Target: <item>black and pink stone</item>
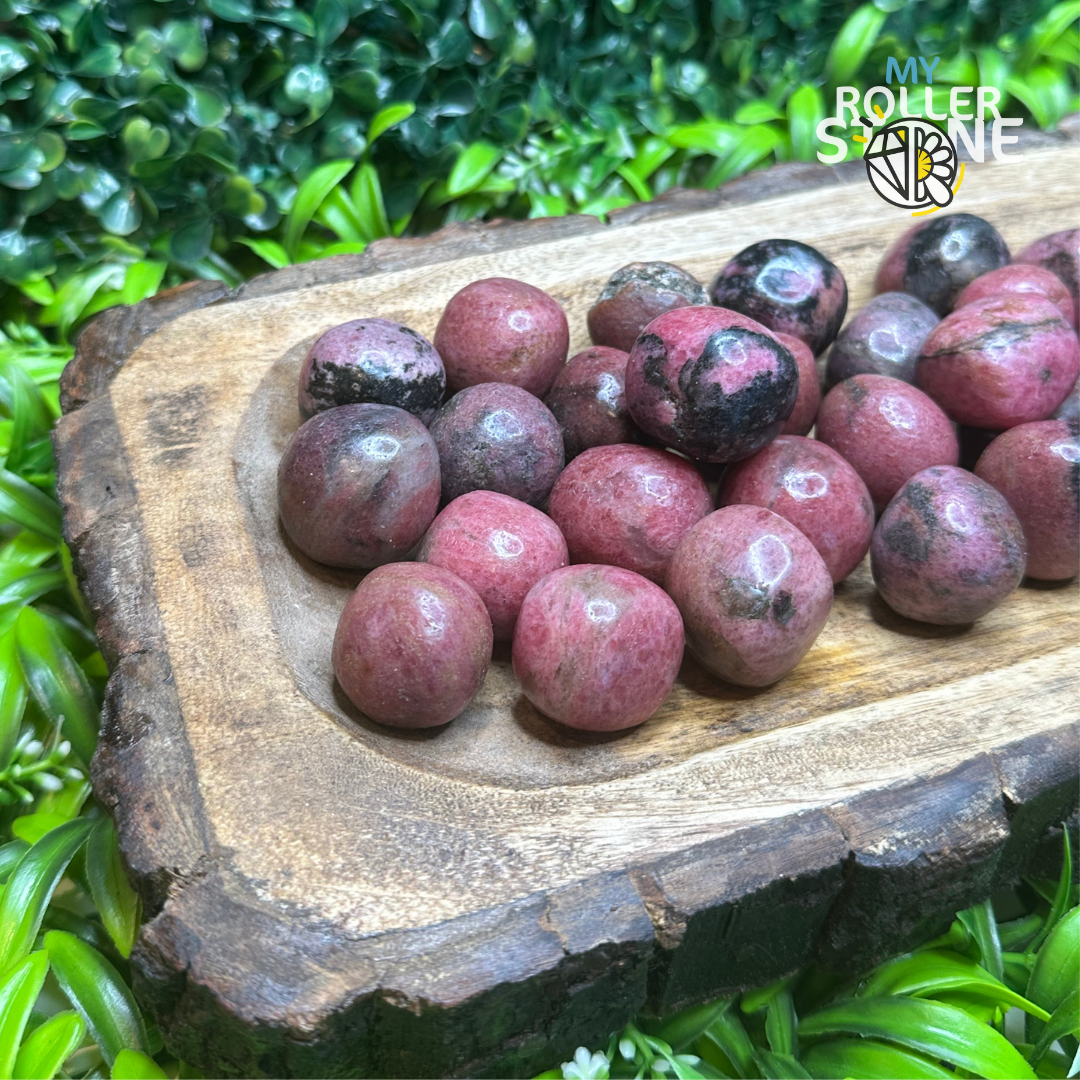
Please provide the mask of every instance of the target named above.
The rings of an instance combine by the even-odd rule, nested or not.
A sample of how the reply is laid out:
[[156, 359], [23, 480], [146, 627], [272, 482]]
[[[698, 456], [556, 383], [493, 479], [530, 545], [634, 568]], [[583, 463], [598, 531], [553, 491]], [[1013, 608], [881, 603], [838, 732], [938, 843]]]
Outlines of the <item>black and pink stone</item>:
[[569, 461], [588, 448], [603, 445], [642, 442], [646, 438], [631, 418], [625, 402], [625, 379], [628, 353], [615, 348], [594, 346], [573, 356], [560, 371], [545, 401], [562, 429], [566, 457]]
[[505, 383], [482, 383], [456, 393], [440, 410], [430, 427], [441, 465], [443, 501], [447, 503], [472, 490], [492, 490], [533, 505], [544, 501], [564, 465], [564, 448], [558, 423], [546, 405], [523, 388]]
[[834, 340], [846, 315], [848, 294], [846, 282], [840, 270], [819, 251], [800, 242], [782, 238], [757, 242], [741, 251], [720, 270], [709, 292], [714, 304], [746, 315], [772, 330], [787, 333], [805, 342], [816, 357]]
[[782, 435], [753, 457], [729, 466], [722, 481], [719, 498], [720, 505], [753, 505], [765, 507], [785, 518], [808, 538], [822, 557], [834, 583], [842, 581], [861, 563], [869, 548], [875, 521], [874, 507], [867, 487], [856, 471], [839, 453], [820, 441], [794, 435]]
[[875, 282], [875, 293], [904, 292], [917, 296], [941, 316], [951, 310], [960, 291], [976, 278], [1009, 263], [1010, 253], [1002, 237], [990, 223], [975, 215], [959, 213], [939, 216], [914, 226], [903, 234], [887, 252], [878, 270]]
[[439, 456], [433, 438], [418, 418], [394, 406], [366, 403], [341, 406], [318, 414], [304, 423], [290, 438], [278, 467], [279, 516], [290, 539], [307, 557], [330, 566], [351, 569], [369, 569], [404, 557], [426, 531], [438, 509], [440, 490]]
[[512, 651], [513, 671], [526, 697], [545, 715], [574, 728], [595, 731], [615, 731], [642, 724], [660, 707], [677, 678], [684, 650], [683, 626], [676, 606], [660, 586], [631, 571], [616, 566], [583, 564], [557, 569], [540, 580], [525, 597], [515, 630]]
[[886, 292], [873, 297], [841, 331], [829, 352], [826, 371], [828, 385], [832, 387], [842, 380], [861, 374], [881, 375], [912, 383], [919, 351], [925, 338], [939, 321], [938, 314], [916, 297], [902, 292]]
[[1080, 571], [1080, 431], [1077, 424], [1057, 419], [1019, 425], [998, 436], [981, 455], [975, 467], [975, 474], [989, 483], [1003, 495], [1019, 518], [1028, 546], [1027, 574], [1031, 577], [1044, 580], [1070, 579]]
[[606, 284], [587, 314], [587, 324], [591, 342], [629, 352], [638, 336], [647, 324], [663, 312], [681, 307], [706, 305], [709, 301], [706, 290], [698, 280], [681, 268], [671, 263], [657, 261], [629, 264], [616, 271]]
[[672, 310], [653, 320], [635, 342], [626, 368], [626, 400], [631, 417], [645, 433], [693, 458], [711, 462], [728, 462], [750, 456], [777, 436], [796, 405], [799, 383], [797, 363], [789, 350], [764, 326], [741, 314], [720, 307], [696, 306]]
[[468, 706], [481, 687], [491, 661], [493, 640], [491, 622], [482, 600], [469, 585], [445, 569], [424, 563], [402, 562], [376, 568], [362, 580], [342, 610], [332, 648], [332, 666], [339, 685], [353, 704], [370, 719], [389, 726], [412, 729], [439, 726], [452, 720]]
[[682, 613], [688, 647], [705, 668], [720, 678], [742, 686], [767, 687], [791, 671], [809, 650], [825, 625], [833, 600], [833, 582], [823, 560], [809, 539], [785, 518], [763, 507], [733, 504], [708, 515], [690, 529], [679, 544], [667, 569], [666, 588]]
[[1013, 262], [1039, 266], [1052, 272], [1063, 282], [1070, 292], [1076, 316], [1080, 316], [1080, 227], [1053, 233], [1034, 242], [1014, 257]]
[[1025, 572], [1027, 547], [1020, 522], [1004, 497], [987, 482], [959, 467], [935, 466], [917, 473], [903, 486], [879, 520], [871, 546], [871, 569], [879, 592], [889, 606], [906, 618], [939, 625], [964, 625], [986, 615], [1018, 586]]
[[958, 423], [996, 431], [1049, 417], [1062, 402], [1080, 374], [1080, 347], [1075, 330], [1051, 301], [1033, 294], [1002, 294], [978, 299], [946, 316], [924, 340], [916, 369], [916, 385], [931, 397]]
[[416, 416], [424, 423], [431, 421], [445, 394], [446, 378], [443, 364], [433, 345], [424, 337], [407, 326], [378, 318], [351, 321], [331, 328], [319, 337], [309, 349], [301, 369], [298, 398], [300, 413], [304, 419], [331, 408], [353, 403], [376, 403], [396, 406]]

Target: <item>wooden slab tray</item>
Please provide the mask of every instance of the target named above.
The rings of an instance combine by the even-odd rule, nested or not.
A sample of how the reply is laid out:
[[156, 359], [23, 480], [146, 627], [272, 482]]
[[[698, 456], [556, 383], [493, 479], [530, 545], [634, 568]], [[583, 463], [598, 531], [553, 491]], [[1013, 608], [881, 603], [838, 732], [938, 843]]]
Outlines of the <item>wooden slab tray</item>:
[[[585, 346], [584, 312], [610, 272], [633, 259], [673, 260], [705, 279], [745, 244], [777, 234], [816, 244], [846, 272], [853, 313], [869, 298], [874, 269], [886, 246], [913, 221], [874, 195], [860, 167], [785, 165], [710, 193], [681, 192], [616, 215], [612, 226], [587, 218], [451, 227], [428, 239], [378, 242], [365, 253], [271, 273], [234, 292], [203, 282], [101, 317], [85, 331], [64, 381], [65, 410], [56, 438], [66, 527], [112, 668], [94, 781], [119, 825], [122, 850], [150, 914], [133, 958], [138, 990], [175, 1052], [212, 1075], [524, 1075], [600, 1040], [642, 1007], [663, 1011], [785, 974], [812, 956], [850, 970], [919, 940], [1024, 867], [1037, 839], [1076, 802], [1077, 587], [1025, 587], [972, 628], [931, 628], [898, 618], [876, 597], [865, 565], [839, 589], [828, 626], [800, 669], [769, 691], [751, 692], [718, 684], [688, 659], [668, 704], [642, 728], [612, 738], [575, 734], [541, 717], [517, 691], [503, 650], [475, 704], [443, 732], [400, 735], [367, 722], [336, 692], [328, 660], [333, 627], [355, 576], [319, 569], [286, 545], [275, 516], [275, 463], [296, 424], [295, 379], [306, 346], [330, 325], [365, 315], [396, 319], [431, 335], [444, 302], [469, 280], [494, 275], [521, 277], [553, 293], [569, 313], [573, 351]], [[1016, 250], [1039, 235], [1076, 223], [1077, 142], [1063, 136], [1029, 143], [1024, 166], [970, 166], [956, 209], [986, 215]]]

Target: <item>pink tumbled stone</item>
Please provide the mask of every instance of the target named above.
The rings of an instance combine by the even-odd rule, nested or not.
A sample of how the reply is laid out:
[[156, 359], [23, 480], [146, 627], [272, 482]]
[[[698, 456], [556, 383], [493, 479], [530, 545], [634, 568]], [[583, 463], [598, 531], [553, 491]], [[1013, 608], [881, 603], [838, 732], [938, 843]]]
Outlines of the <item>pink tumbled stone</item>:
[[692, 527], [682, 540], [669, 565], [666, 586], [684, 619], [688, 647], [706, 669], [725, 680], [743, 686], [769, 686], [792, 670], [812, 646], [826, 622], [833, 600], [832, 579], [823, 560], [808, 538], [783, 517], [760, 506], [731, 505], [712, 513]]
[[953, 427], [944, 413], [927, 395], [905, 382], [885, 376], [863, 374], [841, 381], [827, 393], [818, 412], [816, 437], [835, 450], [851, 464], [867, 486], [876, 510], [880, 513], [908, 478], [930, 465], [956, 465], [959, 459], [959, 444]]
[[782, 332], [774, 332], [777, 339], [789, 349], [795, 359], [798, 370], [798, 394], [792, 413], [780, 431], [782, 435], [807, 435], [813, 427], [821, 400], [821, 388], [814, 356], [809, 346], [800, 339]]
[[1033, 295], [1048, 300], [1058, 308], [1064, 318], [1076, 327], [1076, 314], [1072, 298], [1067, 287], [1054, 273], [1042, 267], [1019, 263], [1014, 263], [983, 274], [964, 288], [956, 299], [954, 311], [980, 299], [1000, 294]]
[[1040, 266], [1053, 272], [1068, 287], [1074, 306], [1075, 313], [1080, 317], [1080, 228], [1073, 228], [1044, 236], [1035, 241], [1014, 257], [1013, 262]]
[[878, 521], [871, 547], [871, 570], [879, 592], [891, 609], [908, 618], [939, 625], [961, 625], [976, 621], [995, 607], [1019, 585], [1025, 570], [1026, 546], [1020, 523], [1004, 497], [985, 481], [959, 467], [939, 466], [925, 469], [909, 479]]
[[542, 712], [567, 726], [594, 731], [615, 731], [646, 721], [661, 705], [678, 675], [684, 644], [682, 623], [675, 605], [661, 588], [639, 575], [619, 567], [587, 564], [564, 567], [546, 576], [531, 589], [521, 609], [513, 641], [513, 667], [524, 694]]
[[565, 537], [573, 563], [602, 563], [625, 567], [662, 585], [668, 560], [688, 528], [714, 509], [707, 485], [692, 463], [665, 451], [648, 447], [623, 444], [591, 448], [573, 460], [559, 476], [549, 498], [549, 512]]
[[550, 517], [526, 503], [496, 492], [477, 490], [459, 496], [440, 512], [422, 540], [418, 559], [454, 573], [473, 588], [483, 601], [491, 618], [495, 640], [511, 640], [521, 605], [532, 586], [547, 574], [568, 563], [567, 543]]
[[521, 281], [505, 278], [489, 278], [472, 282], [453, 296], [444, 310], [435, 333], [435, 347], [445, 365], [448, 388], [453, 392], [481, 383], [496, 382], [514, 384], [540, 397], [547, 393], [568, 355], [569, 333], [566, 317], [558, 302], [540, 289]]
[[492, 627], [485, 606], [475, 591], [460, 578], [440, 567], [422, 563], [394, 563], [375, 569], [360, 582], [342, 611], [333, 645], [332, 665], [339, 684], [352, 703], [370, 719], [393, 727], [420, 728], [445, 724], [461, 713], [475, 697], [486, 675], [492, 652]]
[[562, 431], [566, 457], [568, 461], [587, 449], [595, 446], [644, 441], [644, 435], [631, 418], [625, 400], [625, 378], [628, 353], [604, 346], [594, 346], [575, 355], [562, 368], [545, 400], [545, 404], [556, 418]]
[[736, 504], [762, 506], [785, 518], [809, 539], [823, 559], [834, 583], [844, 580], [859, 564], [869, 549], [875, 521], [872, 500], [865, 484], [851, 465], [832, 448], [821, 442], [803, 437], [783, 435], [753, 457], [729, 466], [722, 483], [719, 500], [721, 506]]
[[915, 384], [932, 398], [958, 423], [997, 431], [1050, 416], [1066, 396], [1080, 372], [1080, 344], [1075, 331], [1056, 306], [1048, 300], [1032, 294], [988, 296], [956, 310], [942, 320], [924, 340], [916, 367]]
[[1076, 425], [1060, 420], [1048, 420], [1019, 425], [998, 436], [981, 455], [975, 467], [975, 474], [989, 483], [1004, 496], [1019, 519], [1028, 547], [1027, 575], [1037, 579], [1056, 580], [1070, 578], [1080, 571], [1080, 443]]

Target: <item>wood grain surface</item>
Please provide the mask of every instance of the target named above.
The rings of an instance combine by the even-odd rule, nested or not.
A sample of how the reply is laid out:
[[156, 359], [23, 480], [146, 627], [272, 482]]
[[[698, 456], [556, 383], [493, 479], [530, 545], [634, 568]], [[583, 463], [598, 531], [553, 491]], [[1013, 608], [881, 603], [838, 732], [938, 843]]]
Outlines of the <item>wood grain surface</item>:
[[[586, 345], [584, 313], [608, 275], [630, 260], [673, 260], [705, 280], [746, 244], [781, 235], [816, 245], [846, 273], [853, 313], [869, 298], [876, 262], [911, 219], [874, 196], [861, 169], [792, 165], [749, 176], [715, 193], [677, 193], [602, 223], [582, 218], [453, 227], [425, 240], [378, 242], [365, 253], [268, 274], [233, 293], [204, 282], [101, 317], [85, 331], [63, 384], [65, 409], [56, 438], [65, 526], [112, 670], [94, 782], [118, 822], [123, 853], [151, 915], [132, 958], [139, 991], [175, 1052], [213, 1075], [504, 1075], [538, 1069], [604, 1037], [641, 1007], [668, 1009], [783, 975], [813, 955], [850, 970], [931, 933], [950, 913], [1020, 873], [1037, 840], [1076, 804], [1078, 619], [1076, 587], [1023, 587], [974, 627], [937, 629], [898, 618], [875, 595], [866, 564], [839, 588], [828, 626], [798, 671], [767, 691], [722, 686], [687, 659], [672, 697], [645, 726], [615, 737], [569, 732], [538, 714], [517, 691], [503, 650], [473, 707], [442, 732], [398, 734], [368, 722], [335, 689], [328, 659], [334, 625], [355, 576], [320, 569], [288, 547], [275, 516], [275, 467], [285, 441], [298, 424], [294, 388], [304, 348], [330, 325], [367, 315], [399, 320], [430, 336], [446, 299], [472, 279], [496, 275], [522, 278], [552, 293], [568, 311], [572, 351]], [[1013, 249], [1077, 221], [1078, 144], [1067, 135], [1026, 143], [1023, 166], [970, 166], [954, 209], [988, 217]]]

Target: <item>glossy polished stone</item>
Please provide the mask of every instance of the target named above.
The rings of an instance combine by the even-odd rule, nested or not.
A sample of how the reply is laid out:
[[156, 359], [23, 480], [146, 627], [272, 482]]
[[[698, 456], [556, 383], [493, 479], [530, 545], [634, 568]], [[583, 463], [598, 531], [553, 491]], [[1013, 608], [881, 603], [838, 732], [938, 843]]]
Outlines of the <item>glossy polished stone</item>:
[[481, 383], [500, 382], [518, 386], [540, 397], [546, 394], [568, 355], [569, 333], [566, 317], [560, 305], [548, 294], [522, 281], [504, 278], [490, 278], [472, 282], [453, 296], [444, 310], [435, 333], [435, 346], [445, 365], [449, 390], [453, 392]]
[[916, 369], [916, 385], [934, 399], [951, 418], [961, 424], [998, 431], [1023, 423], [1048, 418], [1062, 402], [1080, 374], [1080, 344], [1075, 331], [1052, 302], [1034, 295], [992, 295], [965, 305], [943, 319], [924, 341]]
[[878, 374], [913, 383], [919, 350], [927, 335], [939, 321], [938, 315], [918, 298], [902, 292], [886, 292], [872, 298], [842, 330], [830, 350], [827, 363], [827, 381], [830, 388], [839, 382], [858, 374]]
[[606, 284], [587, 314], [587, 324], [591, 342], [629, 352], [638, 336], [650, 321], [664, 312], [675, 308], [707, 304], [709, 300], [704, 286], [695, 278], [679, 267], [665, 262], [630, 263], [616, 271]]
[[543, 502], [564, 465], [562, 436], [554, 416], [539, 399], [519, 387], [500, 383], [485, 383], [460, 391], [441, 408], [430, 428], [441, 461], [443, 501], [449, 502], [471, 490], [494, 490], [533, 505]]
[[757, 687], [770, 685], [792, 670], [810, 649], [826, 622], [833, 600], [832, 580], [820, 555], [803, 533], [781, 516], [759, 506], [731, 505], [712, 513], [692, 527], [682, 540], [669, 565], [666, 586], [684, 619], [688, 647], [707, 670], [720, 678], [739, 685]]
[[902, 235], [887, 252], [878, 270], [875, 282], [875, 293], [904, 292], [917, 296], [941, 316], [951, 310], [961, 290], [980, 275], [1008, 264], [1010, 260], [1009, 250], [1001, 236], [991, 224], [976, 215], [957, 213], [936, 216], [914, 226]]
[[593, 446], [644, 441], [644, 436], [630, 416], [625, 399], [625, 377], [628, 354], [618, 349], [601, 346], [594, 346], [573, 356], [558, 374], [545, 402], [559, 423], [562, 430], [567, 461]]
[[753, 457], [729, 466], [721, 485], [719, 501], [721, 506], [738, 504], [762, 506], [780, 515], [801, 531], [813, 544], [824, 561], [834, 583], [844, 580], [859, 564], [869, 549], [875, 518], [872, 500], [865, 484], [851, 465], [837, 452], [822, 442], [798, 436], [782, 435]]
[[484, 680], [492, 654], [492, 628], [485, 606], [473, 589], [446, 569], [422, 563], [397, 563], [378, 568], [366, 576], [351, 595], [341, 615], [332, 648], [332, 666], [339, 685], [353, 704], [372, 720], [394, 727], [425, 728], [447, 723], [461, 713], [474, 698]]
[[591, 448], [570, 463], [557, 480], [550, 497], [549, 512], [565, 537], [573, 563], [601, 563], [625, 567], [662, 585], [668, 560], [687, 529], [714, 508], [707, 486], [698, 470], [688, 461], [664, 450], [624, 444]]
[[1076, 311], [1067, 286], [1052, 272], [1041, 267], [1019, 263], [1013, 263], [978, 277], [962, 290], [955, 303], [954, 311], [973, 302], [993, 295], [1033, 295], [1047, 300], [1054, 304], [1069, 323], [1076, 329]]
[[1038, 239], [1014, 257], [1013, 262], [1036, 265], [1051, 271], [1067, 286], [1073, 302], [1075, 315], [1080, 318], [1080, 227], [1057, 232]]
[[941, 625], [963, 625], [977, 620], [994, 608], [1019, 585], [1025, 571], [1026, 545], [1020, 523], [1004, 497], [985, 481], [958, 467], [937, 466], [922, 471], [910, 478], [879, 519], [871, 546], [871, 569], [880, 595], [898, 613], [910, 619]]
[[1004, 496], [1019, 518], [1028, 546], [1027, 575], [1044, 580], [1068, 579], [1080, 572], [1080, 442], [1077, 425], [1060, 420], [1048, 420], [1019, 425], [998, 436], [982, 454], [975, 468], [975, 474], [989, 483]]
[[643, 723], [660, 707], [678, 676], [684, 645], [682, 621], [674, 604], [661, 588], [639, 575], [619, 567], [587, 564], [555, 570], [531, 589], [522, 607], [513, 641], [513, 667], [524, 694], [541, 712], [568, 726], [595, 731], [615, 731]]
[[868, 488], [876, 510], [880, 513], [904, 483], [914, 474], [932, 465], [956, 465], [959, 459], [959, 443], [952, 424], [942, 410], [922, 391], [899, 380], [877, 375], [858, 375], [839, 383], [825, 396], [818, 414], [816, 437], [835, 450], [853, 466]]
[[688, 307], [670, 311], [653, 320], [634, 345], [627, 365], [626, 396], [630, 414], [643, 431], [665, 444], [701, 461], [728, 462], [751, 455], [774, 438], [793, 411], [798, 393], [798, 369], [794, 357], [769, 330], [747, 317], [720, 307]]
[[404, 557], [431, 523], [439, 506], [440, 476], [438, 452], [430, 433], [416, 417], [392, 405], [358, 404], [338, 407], [313, 416], [294, 433], [286, 447], [278, 468], [279, 513], [286, 532], [297, 547], [313, 560], [340, 568], [367, 569]]
[[806, 435], [813, 428], [821, 399], [821, 390], [817, 367], [813, 353], [803, 341], [788, 334], [778, 332], [774, 335], [792, 354], [796, 361], [799, 382], [796, 403], [790, 416], [781, 429], [781, 434]]
[[475, 589], [487, 608], [496, 640], [511, 640], [520, 608], [526, 594], [543, 576], [567, 564], [568, 553], [566, 541], [554, 521], [536, 508], [511, 497], [491, 491], [472, 491], [458, 497], [440, 512], [423, 538], [417, 559], [449, 570]]
[[311, 346], [301, 368], [298, 397], [299, 412], [306, 419], [327, 409], [348, 404], [369, 402], [397, 406], [427, 422], [433, 417], [445, 394], [446, 378], [441, 359], [431, 343], [408, 326], [372, 317], [345, 323], [324, 332]]
[[772, 239], [756, 243], [742, 250], [720, 270], [711, 287], [710, 294], [714, 304], [746, 315], [775, 332], [785, 332], [805, 342], [816, 357], [836, 338], [846, 313], [848, 294], [844, 276], [836, 266], [813, 247], [793, 240]]

